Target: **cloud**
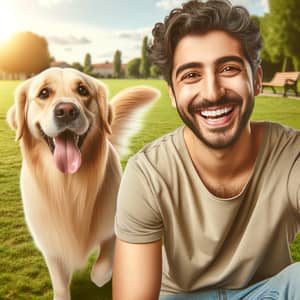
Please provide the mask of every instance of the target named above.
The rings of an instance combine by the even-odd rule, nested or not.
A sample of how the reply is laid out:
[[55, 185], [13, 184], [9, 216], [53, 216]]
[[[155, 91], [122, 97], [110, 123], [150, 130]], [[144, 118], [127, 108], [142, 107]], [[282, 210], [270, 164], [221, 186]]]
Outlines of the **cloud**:
[[[265, 12], [269, 11], [268, 2], [268, 0], [232, 0], [233, 5], [240, 5], [244, 6], [250, 10], [252, 8], [258, 8], [264, 11]], [[160, 0], [156, 2], [156, 6], [165, 10], [170, 10], [177, 7], [180, 7], [182, 3], [186, 2], [186, 0]]]
[[268, 5], [268, 0], [232, 0], [232, 3], [235, 5], [240, 5], [245, 7], [249, 9], [250, 11], [250, 8], [255, 7], [262, 9], [265, 12], [269, 10]]
[[110, 59], [110, 61], [113, 56], [116, 50], [117, 49], [110, 49], [108, 50], [97, 52], [96, 57], [105, 60], [109, 57]]
[[38, 3], [43, 6], [50, 7], [58, 5], [62, 3], [66, 3], [64, 2], [70, 3], [73, 1], [71, 0], [38, 0]]
[[91, 42], [88, 38], [84, 37], [76, 37], [73, 35], [68, 35], [68, 36], [61, 37], [63, 36], [48, 36], [47, 39], [50, 42], [54, 44], [63, 45], [81, 45], [90, 44]]
[[156, 2], [156, 6], [163, 9], [168, 10], [170, 10], [176, 7], [179, 7], [183, 2], [187, 2], [183, 0], [160, 0]]
[[[262, 8], [264, 12], [269, 12], [269, 1], [267, 0], [256, 0], [252, 1], [259, 7]], [[250, 0], [249, 2], [249, 6], [252, 2]]]
[[125, 39], [133, 41], [142, 41], [145, 36], [151, 36], [151, 32], [152, 28], [148, 27], [150, 28], [140, 28], [135, 30], [131, 30], [123, 31], [116, 32], [116, 36], [119, 38]]

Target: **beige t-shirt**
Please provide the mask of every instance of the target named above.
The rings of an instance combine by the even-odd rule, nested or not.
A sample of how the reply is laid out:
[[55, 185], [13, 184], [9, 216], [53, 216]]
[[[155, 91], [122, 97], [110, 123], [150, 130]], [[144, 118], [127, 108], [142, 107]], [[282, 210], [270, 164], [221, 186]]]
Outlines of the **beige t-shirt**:
[[161, 293], [179, 293], [195, 291], [201, 289], [226, 288], [232, 289], [241, 288], [274, 275], [292, 262], [289, 249], [289, 245], [300, 230], [300, 132], [285, 127], [279, 124], [265, 122], [263, 141], [250, 179], [240, 194], [230, 199], [218, 198], [209, 192], [199, 177], [189, 156], [183, 137], [183, 127], [147, 145], [129, 160], [122, 181], [118, 197], [115, 227], [116, 234], [119, 239], [131, 243], [147, 243], [164, 238], [163, 254], [163, 268]]

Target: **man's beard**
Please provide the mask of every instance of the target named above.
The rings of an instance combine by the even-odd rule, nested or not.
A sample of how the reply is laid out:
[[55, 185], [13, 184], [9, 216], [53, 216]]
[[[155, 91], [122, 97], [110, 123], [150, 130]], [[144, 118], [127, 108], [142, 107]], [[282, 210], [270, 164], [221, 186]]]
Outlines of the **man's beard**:
[[[253, 96], [249, 96], [247, 100], [247, 105], [245, 110], [243, 114], [241, 115], [238, 126], [231, 138], [225, 142], [221, 142], [215, 143], [211, 142], [206, 138], [192, 118], [191, 118], [176, 105], [177, 110], [179, 115], [186, 126], [190, 128], [197, 138], [210, 148], [215, 149], [224, 149], [230, 147], [235, 144], [248, 122], [252, 113], [254, 106], [254, 101]], [[196, 111], [210, 108], [219, 106], [223, 106], [227, 104], [233, 104], [242, 107], [243, 99], [239, 96], [234, 96], [227, 97], [229, 96], [224, 96], [217, 101], [212, 102], [205, 99], [200, 103], [196, 105], [189, 104], [188, 108], [188, 112], [191, 117]], [[223, 129], [214, 129], [216, 130], [211, 130], [211, 132], [215, 131], [216, 134], [222, 134]]]

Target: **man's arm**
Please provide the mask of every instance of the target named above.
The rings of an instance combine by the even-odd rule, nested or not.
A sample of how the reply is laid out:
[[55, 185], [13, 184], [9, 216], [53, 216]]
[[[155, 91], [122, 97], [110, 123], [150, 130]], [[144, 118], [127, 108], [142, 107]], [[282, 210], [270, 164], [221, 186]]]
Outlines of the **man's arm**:
[[161, 247], [162, 245], [161, 240], [144, 244], [133, 244], [121, 241], [117, 238], [115, 248], [115, 253], [113, 271], [113, 278], [112, 282], [113, 290], [113, 300], [158, 300], [161, 284], [162, 262]]

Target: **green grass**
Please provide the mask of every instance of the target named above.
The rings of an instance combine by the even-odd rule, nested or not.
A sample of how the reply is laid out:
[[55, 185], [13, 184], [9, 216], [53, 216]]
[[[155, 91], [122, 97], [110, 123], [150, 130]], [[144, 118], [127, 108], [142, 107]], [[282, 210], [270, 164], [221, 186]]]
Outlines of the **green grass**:
[[[52, 299], [52, 289], [47, 269], [41, 255], [34, 245], [25, 224], [19, 190], [19, 174], [21, 159], [18, 145], [14, 140], [14, 132], [8, 128], [5, 120], [6, 112], [13, 102], [13, 90], [20, 83], [13, 81], [0, 81], [0, 212], [0, 299], [9, 300]], [[176, 112], [170, 104], [165, 83], [159, 80], [103, 80], [109, 85], [111, 95], [124, 88], [135, 85], [146, 84], [156, 87], [162, 91], [162, 97], [145, 115], [144, 126], [137, 136], [132, 138], [130, 156], [146, 143], [172, 130], [182, 124]], [[273, 120], [300, 129], [300, 101], [281, 98], [257, 97], [253, 120]], [[91, 257], [85, 270], [74, 275], [71, 286], [72, 300], [111, 300], [111, 283], [100, 289], [92, 284], [89, 277], [90, 270], [94, 257]], [[300, 262], [300, 239], [298, 237], [291, 247], [294, 260]], [[126, 163], [128, 156], [122, 159], [123, 167]]]

